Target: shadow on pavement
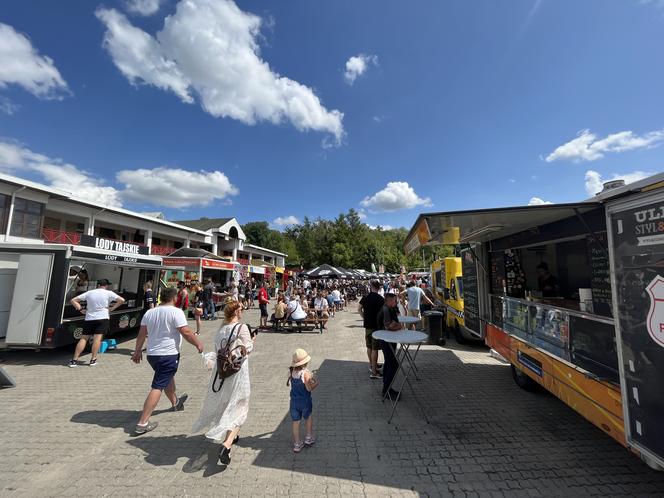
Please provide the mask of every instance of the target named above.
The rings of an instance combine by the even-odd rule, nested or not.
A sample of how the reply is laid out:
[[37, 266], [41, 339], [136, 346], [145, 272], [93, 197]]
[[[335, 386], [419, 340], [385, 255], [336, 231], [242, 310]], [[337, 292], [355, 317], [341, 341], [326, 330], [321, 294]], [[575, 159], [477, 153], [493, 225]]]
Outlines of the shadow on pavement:
[[[141, 412], [138, 410], [125, 410], [118, 409], [114, 410], [92, 410], [80, 412], [72, 416], [70, 421], [75, 423], [96, 425], [100, 427], [113, 428], [122, 428], [126, 434], [133, 434], [133, 430]], [[153, 416], [171, 412], [167, 409], [153, 411]]]

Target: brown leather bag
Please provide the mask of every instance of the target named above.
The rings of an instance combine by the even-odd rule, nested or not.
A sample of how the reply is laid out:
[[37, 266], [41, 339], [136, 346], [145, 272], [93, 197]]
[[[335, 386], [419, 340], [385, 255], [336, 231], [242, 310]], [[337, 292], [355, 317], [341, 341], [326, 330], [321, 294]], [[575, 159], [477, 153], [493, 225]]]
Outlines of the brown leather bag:
[[[212, 387], [213, 392], [218, 392], [221, 388], [225, 379], [233, 375], [239, 371], [247, 357], [247, 351], [245, 346], [241, 344], [232, 348], [233, 343], [238, 339], [239, 331], [236, 335], [236, 330], [244, 324], [237, 323], [233, 328], [227, 342], [217, 352], [217, 368]], [[219, 382], [218, 386], [215, 385]]]

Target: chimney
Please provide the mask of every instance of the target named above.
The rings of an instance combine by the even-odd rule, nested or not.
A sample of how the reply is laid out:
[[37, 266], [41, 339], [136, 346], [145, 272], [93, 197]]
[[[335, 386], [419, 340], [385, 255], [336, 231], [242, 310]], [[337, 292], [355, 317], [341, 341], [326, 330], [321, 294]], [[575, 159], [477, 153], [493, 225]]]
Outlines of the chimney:
[[625, 181], [622, 179], [618, 179], [616, 180], [608, 181], [603, 183], [603, 190], [600, 192], [602, 193], [625, 186]]

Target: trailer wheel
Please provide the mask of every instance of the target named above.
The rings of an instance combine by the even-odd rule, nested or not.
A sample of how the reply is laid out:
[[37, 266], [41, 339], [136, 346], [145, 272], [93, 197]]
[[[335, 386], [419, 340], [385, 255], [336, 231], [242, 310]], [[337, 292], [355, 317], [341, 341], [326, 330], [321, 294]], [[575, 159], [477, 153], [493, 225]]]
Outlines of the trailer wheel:
[[462, 345], [467, 343], [467, 341], [463, 336], [461, 332], [460, 327], [457, 321], [455, 320], [454, 328], [453, 329], [453, 333], [455, 337], [457, 343]]
[[532, 392], [537, 392], [540, 388], [539, 384], [513, 365], [511, 364], [512, 376], [516, 384], [521, 388], [527, 391]]

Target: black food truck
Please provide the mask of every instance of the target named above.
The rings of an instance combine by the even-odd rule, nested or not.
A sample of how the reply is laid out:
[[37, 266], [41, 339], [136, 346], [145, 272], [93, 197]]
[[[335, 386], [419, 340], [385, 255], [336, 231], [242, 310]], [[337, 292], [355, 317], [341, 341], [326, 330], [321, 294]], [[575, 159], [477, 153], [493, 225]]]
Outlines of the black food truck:
[[97, 280], [108, 279], [111, 284], [108, 288], [124, 298], [127, 302], [110, 314], [110, 335], [139, 326], [144, 310], [144, 283], [152, 281], [157, 294], [158, 273], [162, 266], [162, 257], [148, 255], [148, 247], [132, 243], [82, 235], [80, 245], [44, 244], [0, 244], [0, 348], [54, 348], [74, 343], [82, 336], [84, 316], [69, 303], [72, 298], [96, 287]]

